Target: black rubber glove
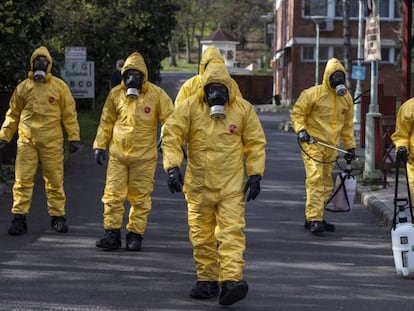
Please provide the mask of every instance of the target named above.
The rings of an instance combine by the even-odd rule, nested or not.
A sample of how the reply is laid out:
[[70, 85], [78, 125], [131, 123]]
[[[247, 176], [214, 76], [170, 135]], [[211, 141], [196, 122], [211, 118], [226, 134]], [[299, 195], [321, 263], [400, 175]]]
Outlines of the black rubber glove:
[[344, 158], [346, 161], [350, 161], [355, 160], [356, 157], [355, 152], [355, 148], [350, 148], [352, 149], [348, 149], [346, 155], [345, 153]]
[[70, 141], [69, 144], [69, 151], [70, 153], [74, 153], [78, 151], [80, 149], [80, 145], [81, 146], [79, 141]]
[[307, 131], [306, 130], [302, 130], [298, 133], [298, 137], [299, 141], [304, 142], [310, 143], [311, 139], [311, 138]]
[[174, 167], [168, 170], [168, 186], [171, 193], [177, 192], [181, 192], [182, 191], [183, 179], [179, 168], [178, 167]]
[[5, 148], [8, 143], [8, 142], [2, 139], [0, 139], [0, 150], [4, 148]]
[[407, 155], [408, 152], [406, 147], [404, 146], [400, 146], [398, 149], [397, 154], [397, 158], [401, 161], [405, 163], [406, 163], [408, 158]]
[[95, 160], [98, 165], [103, 165], [103, 162], [106, 161], [106, 154], [105, 150], [101, 149], [94, 149], [94, 156]]
[[249, 193], [247, 197], [247, 201], [253, 200], [259, 195], [260, 191], [260, 182], [262, 177], [259, 175], [253, 175], [249, 177], [248, 180], [245, 185], [244, 189], [244, 193], [245, 193], [250, 189]]

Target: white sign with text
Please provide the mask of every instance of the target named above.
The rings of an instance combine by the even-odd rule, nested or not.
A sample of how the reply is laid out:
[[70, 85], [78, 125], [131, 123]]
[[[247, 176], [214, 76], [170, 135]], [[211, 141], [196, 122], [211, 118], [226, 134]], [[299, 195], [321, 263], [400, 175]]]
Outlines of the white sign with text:
[[94, 93], [95, 88], [94, 83], [94, 61], [85, 61], [83, 62], [66, 62], [61, 70], [61, 75], [62, 79], [66, 82], [71, 90], [72, 94], [74, 98], [94, 98]]

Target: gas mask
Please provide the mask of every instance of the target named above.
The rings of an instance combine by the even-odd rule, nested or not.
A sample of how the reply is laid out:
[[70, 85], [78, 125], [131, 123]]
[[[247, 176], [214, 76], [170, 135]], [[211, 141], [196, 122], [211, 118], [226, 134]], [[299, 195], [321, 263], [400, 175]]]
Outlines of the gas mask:
[[343, 96], [347, 93], [347, 89], [345, 85], [345, 74], [341, 71], [336, 71], [330, 76], [329, 81], [329, 83], [331, 87], [331, 88], [335, 89], [336, 94], [339, 96]]
[[33, 61], [33, 78], [35, 82], [40, 83], [44, 83], [46, 78], [46, 73], [49, 62], [45, 56], [37, 56]]
[[215, 120], [220, 120], [225, 118], [226, 114], [224, 104], [229, 101], [228, 91], [226, 87], [222, 84], [218, 83], [212, 83], [207, 85], [204, 89], [205, 93], [205, 98], [207, 102], [210, 107], [210, 117]]
[[143, 82], [143, 75], [140, 71], [131, 69], [125, 72], [123, 76], [124, 82], [127, 90], [126, 93], [127, 97], [134, 99], [138, 97], [139, 96], [139, 92], [142, 86]]

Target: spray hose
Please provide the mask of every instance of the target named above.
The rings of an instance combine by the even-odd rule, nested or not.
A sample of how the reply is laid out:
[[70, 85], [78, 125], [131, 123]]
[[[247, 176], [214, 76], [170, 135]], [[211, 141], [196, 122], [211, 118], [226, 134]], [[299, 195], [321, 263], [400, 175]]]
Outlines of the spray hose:
[[[324, 143], [319, 141], [312, 137], [311, 137], [308, 143], [310, 144], [314, 144], [315, 143], [328, 148], [347, 154], [349, 154], [349, 152], [343, 149]], [[302, 152], [306, 155], [311, 159], [319, 163], [326, 164], [333, 163], [337, 161], [338, 159], [338, 155], [335, 159], [335, 160], [330, 161], [326, 161], [318, 160], [313, 157], [306, 152], [303, 148], [301, 143], [300, 142], [298, 137], [297, 140], [297, 141], [300, 148]]]

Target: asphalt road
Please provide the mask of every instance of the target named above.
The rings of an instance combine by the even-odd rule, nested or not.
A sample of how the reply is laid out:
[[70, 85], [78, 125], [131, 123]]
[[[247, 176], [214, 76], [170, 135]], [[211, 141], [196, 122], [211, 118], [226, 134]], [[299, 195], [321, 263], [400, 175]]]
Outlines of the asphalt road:
[[[67, 156], [65, 186], [67, 197], [67, 215], [70, 226], [68, 234], [58, 234], [49, 230], [49, 222], [41, 177], [37, 178], [32, 207], [28, 219], [29, 232], [25, 235], [17, 237], [8, 236], [7, 231], [11, 218], [10, 212], [11, 194], [4, 194], [0, 199], [0, 310], [223, 310], [349, 310], [412, 310], [414, 306], [412, 280], [399, 277], [395, 273], [389, 233], [366, 207], [356, 204], [350, 213], [326, 213], [326, 219], [337, 225], [337, 231], [316, 237], [303, 228], [304, 214], [304, 173], [295, 134], [277, 130], [277, 123], [286, 118], [286, 113], [259, 113], [268, 139], [266, 170], [261, 193], [256, 200], [247, 203], [246, 214], [247, 227], [246, 231], [247, 241], [245, 279], [250, 284], [247, 298], [229, 307], [221, 307], [215, 299], [200, 301], [189, 298], [189, 291], [196, 281], [192, 253], [187, 234], [186, 209], [182, 194], [172, 194], [168, 191], [165, 174], [161, 169], [161, 160], [157, 168], [152, 210], [141, 252], [129, 252], [123, 249], [112, 252], [103, 252], [95, 248], [95, 240], [103, 233], [101, 197], [105, 181], [105, 168], [95, 165], [90, 145], [86, 143], [79, 153]], [[123, 245], [125, 240], [125, 229], [123, 228]]]

